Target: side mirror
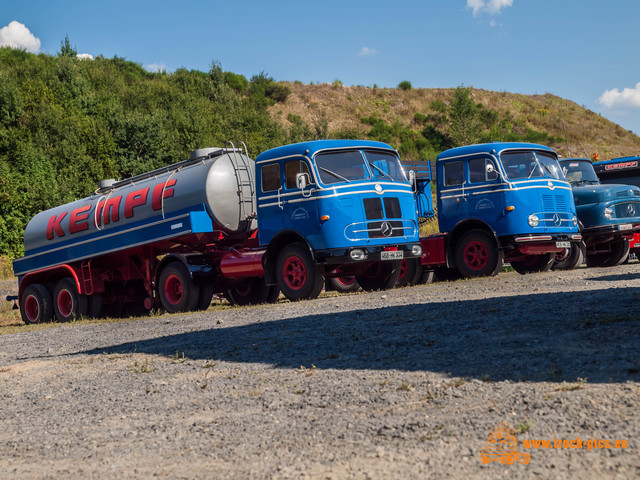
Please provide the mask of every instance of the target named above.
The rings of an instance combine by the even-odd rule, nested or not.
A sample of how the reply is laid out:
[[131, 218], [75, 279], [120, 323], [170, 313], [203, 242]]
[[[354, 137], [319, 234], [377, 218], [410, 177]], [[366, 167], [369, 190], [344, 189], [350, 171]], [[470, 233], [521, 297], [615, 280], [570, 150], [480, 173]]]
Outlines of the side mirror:
[[303, 190], [307, 187], [308, 183], [308, 178], [306, 173], [299, 173], [297, 174], [296, 175], [296, 184], [299, 189]]
[[487, 164], [486, 167], [486, 171], [489, 175], [490, 174], [494, 172], [495, 172], [494, 166], [491, 164]]
[[489, 163], [487, 163], [485, 169], [486, 173], [487, 181], [495, 180], [499, 177], [499, 173], [495, 168], [493, 164]]
[[414, 188], [415, 191], [415, 186], [416, 178], [415, 171], [411, 170], [409, 172], [409, 181], [410, 185]]

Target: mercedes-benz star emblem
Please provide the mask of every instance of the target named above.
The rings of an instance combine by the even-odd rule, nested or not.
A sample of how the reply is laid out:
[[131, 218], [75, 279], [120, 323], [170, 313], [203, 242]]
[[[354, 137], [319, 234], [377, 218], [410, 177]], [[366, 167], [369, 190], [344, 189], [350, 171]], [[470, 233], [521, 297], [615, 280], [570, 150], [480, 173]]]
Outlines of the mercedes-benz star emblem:
[[635, 216], [636, 210], [635, 211], [635, 206], [632, 204], [628, 204], [626, 209], [629, 216]]
[[381, 232], [383, 236], [388, 237], [392, 234], [393, 229], [390, 223], [385, 221], [386, 222], [382, 222], [381, 227]]
[[562, 221], [559, 215], [559, 214], [555, 213], [553, 217], [553, 221], [554, 225], [559, 226], [561, 225]]

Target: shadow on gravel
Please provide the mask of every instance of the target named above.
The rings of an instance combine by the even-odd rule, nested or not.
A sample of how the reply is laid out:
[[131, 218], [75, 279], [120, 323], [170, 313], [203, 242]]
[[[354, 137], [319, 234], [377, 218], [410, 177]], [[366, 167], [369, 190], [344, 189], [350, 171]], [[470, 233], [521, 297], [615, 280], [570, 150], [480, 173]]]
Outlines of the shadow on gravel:
[[[78, 353], [91, 354], [139, 352], [167, 356], [184, 355], [192, 360], [209, 359], [236, 362], [252, 362], [292, 368], [359, 369], [444, 372], [457, 377], [471, 377], [487, 380], [540, 381], [575, 381], [580, 377], [590, 382], [621, 382], [640, 379], [640, 288], [619, 288], [615, 289], [551, 294], [524, 294], [520, 296], [482, 300], [427, 303], [299, 317], [235, 326], [226, 323], [211, 329], [116, 345]], [[447, 312], [444, 316], [433, 312]]]
[[595, 276], [588, 279], [594, 281], [605, 281], [609, 282], [614, 281], [629, 281], [636, 280], [640, 279], [640, 272], [636, 273], [630, 273], [618, 274], [602, 276]]

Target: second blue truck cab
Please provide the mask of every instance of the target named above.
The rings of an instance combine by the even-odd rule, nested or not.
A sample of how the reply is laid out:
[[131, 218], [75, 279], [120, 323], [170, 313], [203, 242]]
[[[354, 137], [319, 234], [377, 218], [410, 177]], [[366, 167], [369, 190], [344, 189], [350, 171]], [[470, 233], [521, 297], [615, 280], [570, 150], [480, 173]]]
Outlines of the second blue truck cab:
[[[436, 159], [437, 213], [440, 234], [422, 239], [424, 253], [421, 264], [426, 268], [434, 268], [443, 262], [447, 267], [455, 268], [465, 277], [493, 275], [499, 272], [505, 261], [521, 274], [549, 270], [557, 255], [562, 255], [583, 239], [579, 232], [571, 188], [561, 170], [556, 153], [548, 147], [536, 144], [495, 142], [455, 148], [441, 153]], [[421, 217], [429, 217], [430, 190], [425, 191], [428, 180], [417, 184]]]

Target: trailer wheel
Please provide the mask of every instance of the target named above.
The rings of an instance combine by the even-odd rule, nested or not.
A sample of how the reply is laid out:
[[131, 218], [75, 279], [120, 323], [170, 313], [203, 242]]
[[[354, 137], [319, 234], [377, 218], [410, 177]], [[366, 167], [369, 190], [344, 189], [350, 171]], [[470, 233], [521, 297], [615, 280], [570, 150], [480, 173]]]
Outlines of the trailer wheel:
[[199, 311], [203, 311], [208, 309], [212, 302], [214, 291], [214, 284], [210, 282], [200, 284], [199, 298], [195, 310]]
[[502, 267], [503, 261], [503, 252], [498, 247], [494, 238], [486, 232], [482, 230], [471, 230], [463, 235], [456, 243], [454, 253], [456, 266], [458, 270], [463, 277], [472, 277], [493, 276], [497, 274]]
[[25, 288], [22, 297], [20, 309], [22, 319], [25, 324], [31, 324], [47, 322], [51, 320], [53, 315], [52, 298], [51, 294], [45, 286], [40, 284], [32, 284]]
[[432, 270], [425, 270], [424, 267], [421, 275], [417, 283], [415, 284], [419, 285], [428, 284], [433, 282], [435, 278], [435, 272]]
[[256, 305], [264, 303], [269, 299], [270, 288], [266, 285], [263, 278], [247, 278], [224, 292], [224, 296], [230, 304], [242, 306], [251, 305]]
[[193, 311], [196, 307], [198, 303], [200, 290], [198, 286], [193, 283], [185, 266], [177, 262], [173, 262], [166, 266], [163, 270], [159, 278], [158, 287], [160, 300], [163, 307], [167, 312], [171, 313]]
[[54, 303], [53, 305], [56, 318], [61, 322], [67, 322], [82, 316], [86, 316], [88, 312], [88, 303], [87, 296], [79, 294], [76, 284], [71, 278], [64, 278], [57, 283], [54, 289], [53, 297]]
[[400, 274], [400, 261], [380, 261], [375, 263], [364, 272], [366, 273], [356, 276], [356, 279], [363, 289], [363, 290], [367, 291], [384, 290], [392, 288], [396, 285]]
[[551, 269], [555, 258], [555, 253], [546, 253], [548, 254], [534, 255], [527, 255], [524, 260], [518, 261], [511, 261], [510, 263], [514, 270], [522, 275], [530, 273], [545, 272]]
[[560, 254], [556, 254], [554, 260], [552, 267], [553, 270], [573, 270], [582, 264], [584, 260], [586, 248], [583, 242], [576, 243], [572, 243], [570, 248], [566, 249]]
[[326, 290], [333, 290], [340, 293], [350, 293], [358, 291], [361, 288], [354, 276], [339, 276], [341, 277], [328, 278], [326, 281]]
[[622, 238], [611, 243], [609, 252], [598, 253], [586, 256], [586, 262], [588, 267], [610, 267], [617, 266], [623, 263], [628, 257], [630, 249], [629, 240]]
[[279, 254], [276, 264], [276, 277], [282, 293], [290, 300], [295, 301], [316, 298], [322, 290], [324, 283], [321, 269], [315, 264], [305, 245], [299, 243], [295, 243], [285, 247]]

